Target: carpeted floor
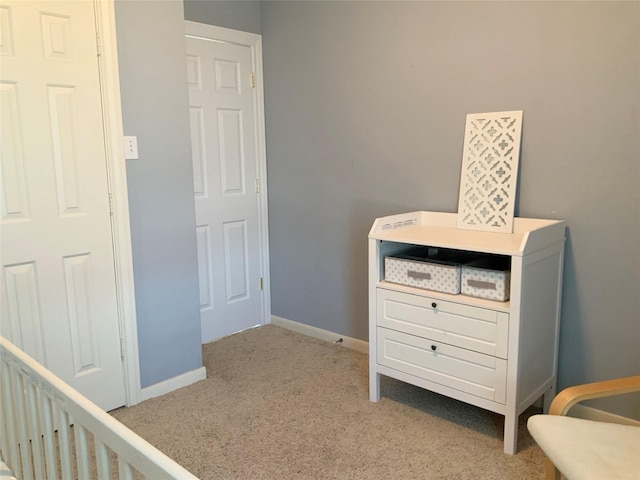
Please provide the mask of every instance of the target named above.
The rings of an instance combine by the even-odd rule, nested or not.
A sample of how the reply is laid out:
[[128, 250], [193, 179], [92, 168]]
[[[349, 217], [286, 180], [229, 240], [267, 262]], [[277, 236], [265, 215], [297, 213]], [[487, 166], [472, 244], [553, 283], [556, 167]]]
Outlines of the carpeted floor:
[[112, 415], [202, 479], [495, 479], [543, 479], [544, 456], [526, 431], [527, 412], [520, 417], [519, 450], [515, 456], [504, 455], [502, 441], [503, 417], [499, 415], [384, 377], [382, 381], [382, 399], [378, 404], [368, 401], [368, 368], [366, 355], [267, 324], [203, 346], [203, 360], [208, 379], [129, 408], [118, 409]]

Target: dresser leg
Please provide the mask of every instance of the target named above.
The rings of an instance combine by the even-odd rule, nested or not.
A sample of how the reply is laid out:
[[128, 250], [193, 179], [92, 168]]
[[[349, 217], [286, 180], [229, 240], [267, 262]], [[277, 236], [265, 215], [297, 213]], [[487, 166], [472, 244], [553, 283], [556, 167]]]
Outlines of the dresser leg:
[[370, 383], [369, 387], [370, 401], [374, 402], [378, 402], [380, 399], [380, 374], [376, 372], [372, 372], [370, 368], [369, 383]]
[[517, 451], [517, 440], [518, 420], [518, 416], [514, 413], [505, 415], [504, 440], [504, 452], [511, 455], [515, 454]]

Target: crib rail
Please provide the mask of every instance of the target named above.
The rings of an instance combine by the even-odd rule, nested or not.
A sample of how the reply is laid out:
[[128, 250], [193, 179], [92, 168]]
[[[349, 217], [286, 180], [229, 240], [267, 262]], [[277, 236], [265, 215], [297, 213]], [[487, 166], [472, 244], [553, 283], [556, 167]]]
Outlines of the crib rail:
[[91, 402], [4, 338], [0, 337], [1, 370], [0, 375], [0, 452], [1, 456], [17, 478], [23, 480], [48, 480], [59, 479], [100, 480], [146, 478], [157, 480], [198, 480], [192, 474]]

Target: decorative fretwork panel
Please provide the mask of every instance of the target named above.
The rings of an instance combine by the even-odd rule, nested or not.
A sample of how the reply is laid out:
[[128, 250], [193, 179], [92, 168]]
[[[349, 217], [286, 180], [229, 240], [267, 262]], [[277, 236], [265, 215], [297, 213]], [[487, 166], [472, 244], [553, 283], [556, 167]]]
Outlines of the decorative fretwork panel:
[[522, 121], [522, 111], [467, 114], [458, 211], [458, 227], [468, 229], [512, 233], [513, 223]]

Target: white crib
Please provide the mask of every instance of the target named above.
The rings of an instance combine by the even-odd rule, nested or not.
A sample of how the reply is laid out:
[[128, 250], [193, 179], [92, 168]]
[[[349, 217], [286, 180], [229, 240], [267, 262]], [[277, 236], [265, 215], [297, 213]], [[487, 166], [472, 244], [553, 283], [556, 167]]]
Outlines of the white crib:
[[0, 461], [0, 478], [11, 478], [11, 474], [20, 480], [124, 479], [147, 478], [155, 480], [171, 479], [188, 480], [197, 478], [76, 391], [7, 340], [0, 336], [1, 371], [0, 376], [0, 460], [4, 460], [6, 467]]

